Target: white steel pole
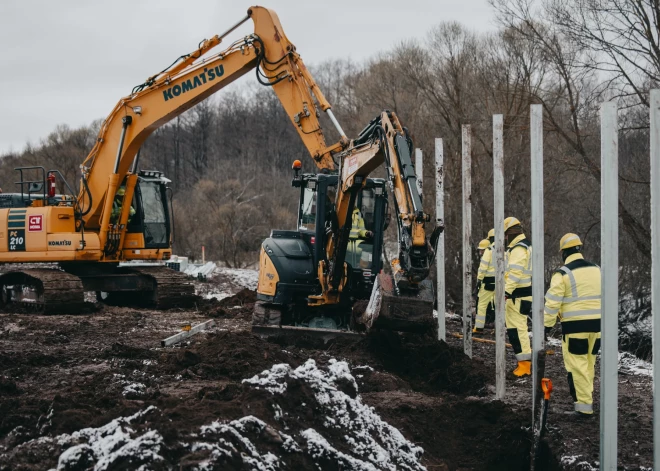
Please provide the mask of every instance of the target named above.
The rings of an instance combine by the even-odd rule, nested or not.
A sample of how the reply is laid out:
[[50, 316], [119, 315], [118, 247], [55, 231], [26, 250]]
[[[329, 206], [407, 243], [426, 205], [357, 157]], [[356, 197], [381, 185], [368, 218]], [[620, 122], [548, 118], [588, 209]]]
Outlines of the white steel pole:
[[472, 319], [473, 309], [472, 286], [472, 265], [471, 242], [471, 125], [462, 125], [462, 165], [463, 227], [463, 326], [464, 352], [468, 357], [472, 358]]
[[423, 193], [423, 154], [421, 149], [417, 148], [415, 150], [415, 169], [417, 180], [417, 185], [418, 191], [421, 197]]
[[658, 339], [660, 335], [660, 198], [660, 90], [655, 89], [650, 91], [650, 158], [651, 180], [651, 225], [652, 247], [652, 315], [653, 322], [652, 335], [653, 359], [653, 400], [654, 404], [653, 411], [654, 437], [654, 469], [660, 469], [660, 349], [658, 345]]
[[537, 417], [540, 411], [539, 405], [542, 398], [541, 381], [545, 371], [544, 343], [544, 216], [543, 193], [543, 112], [542, 105], [536, 104], [530, 107], [531, 180], [531, 202], [532, 232], [533, 241], [532, 246], [532, 330], [533, 334], [532, 345], [533, 354], [532, 359], [532, 424], [540, 423]]
[[[438, 340], [446, 341], [445, 299], [445, 236], [443, 231], [439, 236], [437, 243], [436, 261], [437, 267], [437, 304], [438, 326]], [[436, 227], [440, 227], [444, 226], [444, 172], [443, 141], [441, 138], [435, 138], [435, 145], [436, 186]]]
[[601, 253], [602, 275], [601, 346], [602, 350], [601, 357], [600, 444], [600, 463], [602, 471], [615, 471], [617, 467], [617, 420], [618, 398], [618, 224], [618, 142], [617, 109], [615, 102], [606, 102], [601, 105]]
[[493, 175], [494, 197], [494, 218], [495, 240], [493, 257], [495, 264], [495, 326], [496, 348], [495, 360], [496, 366], [496, 399], [503, 400], [506, 390], [506, 369], [505, 320], [505, 301], [504, 278], [505, 269], [504, 254], [504, 200], [503, 145], [503, 115], [493, 115]]

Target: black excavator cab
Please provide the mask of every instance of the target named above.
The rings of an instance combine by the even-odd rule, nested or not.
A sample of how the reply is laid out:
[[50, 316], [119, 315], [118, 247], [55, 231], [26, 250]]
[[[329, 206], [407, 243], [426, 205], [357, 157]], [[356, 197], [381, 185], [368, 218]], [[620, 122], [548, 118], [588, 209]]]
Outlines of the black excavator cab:
[[[364, 230], [372, 232], [373, 236], [369, 237], [357, 235], [349, 240], [345, 260], [351, 269], [348, 278], [350, 296], [357, 299], [369, 298], [375, 278], [382, 268], [383, 235], [388, 223], [387, 216], [388, 201], [384, 179], [368, 179], [364, 187], [358, 194], [355, 206], [364, 222]], [[298, 219], [298, 229], [303, 239], [312, 249], [314, 266], [318, 266], [318, 262], [325, 257], [325, 250], [328, 235], [336, 232], [332, 226], [338, 224], [334, 208], [338, 177], [334, 175], [323, 175], [307, 174], [293, 180], [293, 186], [301, 189], [299, 202]]]
[[[338, 179], [338, 175], [314, 174], [303, 174], [295, 177], [292, 183], [300, 192], [296, 230], [273, 230], [270, 237], [262, 243], [262, 260], [260, 264], [260, 284], [257, 295], [258, 302], [269, 307], [271, 319], [265, 319], [266, 323], [292, 326], [331, 329], [349, 329], [351, 311], [350, 307], [355, 300], [369, 299], [375, 280], [382, 267], [383, 235], [388, 223], [388, 202], [385, 179], [368, 179], [364, 187], [357, 196], [356, 206], [364, 222], [364, 230], [374, 234], [370, 237], [355, 237], [350, 239], [345, 260], [349, 268], [346, 285], [343, 290], [341, 303], [333, 308], [325, 309], [321, 315], [318, 309], [307, 306], [307, 296], [321, 294], [317, 271], [319, 262], [326, 257], [326, 245], [331, 234], [336, 233], [337, 217], [335, 211], [335, 200]], [[271, 290], [265, 288], [270, 280], [276, 280]]]

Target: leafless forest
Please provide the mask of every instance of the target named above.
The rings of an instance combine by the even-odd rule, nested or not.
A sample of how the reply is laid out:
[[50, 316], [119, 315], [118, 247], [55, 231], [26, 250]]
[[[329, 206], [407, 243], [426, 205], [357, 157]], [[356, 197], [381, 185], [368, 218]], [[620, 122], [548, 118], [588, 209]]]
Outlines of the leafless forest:
[[[444, 138], [446, 174], [447, 301], [460, 300], [461, 173], [460, 162], [461, 124], [473, 125], [473, 217], [474, 247], [492, 226], [492, 114], [503, 113], [505, 130], [506, 215], [516, 215], [529, 228], [529, 104], [543, 104], [545, 128], [545, 239], [547, 276], [559, 263], [557, 244], [564, 232], [575, 232], [585, 239], [587, 258], [600, 260], [600, 156], [599, 105], [603, 100], [617, 99], [620, 109], [620, 248], [622, 312], [626, 312], [624, 329], [647, 315], [650, 284], [650, 255], [648, 89], [658, 86], [660, 71], [660, 46], [658, 42], [660, 7], [652, 0], [546, 0], [532, 8], [526, 0], [490, 0], [500, 26], [496, 34], [473, 33], [468, 25], [441, 23], [426, 34], [360, 63], [341, 59], [316, 64], [313, 57], [304, 57], [346, 131], [353, 136], [384, 107], [395, 111], [412, 132], [416, 146], [424, 149], [426, 210], [434, 214], [433, 138]], [[165, 171], [175, 192], [176, 253], [199, 258], [201, 245], [206, 245], [207, 256], [235, 267], [255, 264], [260, 243], [272, 228], [291, 228], [295, 222], [297, 194], [290, 186], [292, 160], [302, 159], [307, 171], [313, 170], [312, 163], [272, 90], [259, 86], [250, 73], [238, 85], [228, 88], [155, 132], [142, 148], [141, 167]], [[1, 158], [0, 187], [12, 192], [15, 166], [37, 164], [60, 169], [69, 182], [76, 182], [79, 164], [91, 149], [99, 122], [78, 130], [61, 125], [40, 142], [29, 145], [24, 152]], [[336, 137], [328, 124], [328, 141]]]

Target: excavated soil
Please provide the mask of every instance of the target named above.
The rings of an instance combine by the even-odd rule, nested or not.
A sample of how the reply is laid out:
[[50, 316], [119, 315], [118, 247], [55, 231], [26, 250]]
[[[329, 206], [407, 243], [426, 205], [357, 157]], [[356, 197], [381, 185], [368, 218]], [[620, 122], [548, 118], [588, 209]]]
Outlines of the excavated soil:
[[[531, 445], [527, 383], [511, 381], [506, 402], [493, 401], [493, 347], [475, 343], [475, 360], [464, 357], [458, 339], [442, 344], [429, 337], [378, 331], [358, 340], [336, 339], [326, 344], [312, 337], [262, 339], [249, 333], [249, 319], [256, 294], [246, 289], [222, 301], [208, 300], [199, 303], [196, 310], [173, 310], [162, 312], [139, 309], [101, 307], [96, 313], [82, 316], [40, 316], [25, 314], [0, 314], [0, 470], [32, 470], [56, 468], [61, 446], [51, 438], [94, 427], [147, 410], [132, 422], [133, 433], [155, 429], [162, 435], [163, 464], [145, 469], [169, 469], [173, 463], [184, 469], [195, 469], [207, 456], [180, 444], [216, 419], [224, 423], [251, 415], [266, 423], [246, 431], [255, 446], [277, 453], [283, 439], [273, 431], [279, 424], [272, 418], [276, 400], [281, 409], [299, 412], [289, 425], [292, 429], [321, 428], [318, 399], [306, 385], [289, 379], [286, 395], [277, 396], [248, 386], [241, 381], [283, 362], [296, 369], [312, 358], [320, 368], [328, 368], [335, 360], [346, 360], [358, 384], [355, 392], [350, 384], [337, 386], [353, 398], [356, 394], [408, 440], [425, 450], [420, 461], [428, 470], [528, 470]], [[555, 410], [569, 401], [562, 399], [556, 402], [549, 418], [551, 427], [540, 469], [588, 469], [560, 463], [568, 452], [593, 463], [598, 443], [597, 421], [578, 423]], [[624, 413], [621, 426], [625, 435], [637, 427], [637, 446], [620, 445], [622, 458], [630, 469], [650, 463], [647, 409], [634, 402], [635, 416]], [[287, 469], [353, 469], [331, 458], [279, 452]], [[186, 326], [211, 318], [216, 319], [216, 329], [197, 335], [174, 347], [160, 348], [160, 341]], [[341, 431], [328, 430], [326, 437], [340, 452], [348, 452]], [[249, 469], [237, 455], [228, 457], [218, 469]], [[142, 462], [127, 458], [114, 462], [108, 469], [137, 469]], [[86, 469], [84, 456], [76, 466], [68, 469]], [[558, 379], [556, 396], [565, 394]]]

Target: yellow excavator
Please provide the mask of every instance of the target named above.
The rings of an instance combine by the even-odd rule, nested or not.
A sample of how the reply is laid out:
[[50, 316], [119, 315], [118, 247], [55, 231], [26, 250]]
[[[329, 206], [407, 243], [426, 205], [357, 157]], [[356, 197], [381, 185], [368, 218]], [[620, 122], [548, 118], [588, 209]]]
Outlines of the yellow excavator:
[[[274, 230], [261, 246], [257, 300], [253, 317], [253, 331], [267, 335], [277, 335], [302, 331], [325, 338], [379, 328], [403, 331], [425, 332], [434, 329], [433, 307], [434, 299], [432, 283], [428, 279], [435, 243], [443, 227], [434, 229], [429, 242], [424, 227], [431, 217], [423, 211], [415, 170], [411, 158], [413, 150], [412, 139], [394, 112], [383, 111], [343, 150], [335, 155], [339, 168], [336, 174], [299, 174], [300, 162], [294, 162], [293, 186], [301, 189], [297, 230]], [[398, 240], [398, 258], [392, 259], [390, 270], [383, 271], [383, 235], [389, 223], [388, 189], [392, 193]], [[386, 179], [368, 178], [374, 169], [385, 166]]]
[[[0, 263], [7, 264], [0, 271], [0, 306], [17, 304], [42, 312], [75, 312], [84, 306], [84, 291], [94, 291], [101, 300], [109, 303], [148, 304], [162, 308], [188, 305], [193, 299], [193, 287], [182, 274], [161, 266], [122, 266], [121, 261], [167, 261], [171, 255], [171, 219], [167, 188], [168, 179], [160, 172], [139, 170], [140, 147], [153, 131], [253, 69], [260, 83], [273, 89], [319, 170], [330, 175], [339, 162], [339, 172], [335, 177], [337, 199], [327, 238], [326, 254], [319, 258], [317, 287], [308, 299], [312, 305], [327, 307], [347, 303], [348, 285], [347, 264], [342, 260], [346, 242], [346, 221], [357, 197], [361, 200], [367, 180], [366, 175], [381, 162], [392, 157], [382, 143], [397, 140], [400, 126], [392, 113], [385, 115], [391, 124], [384, 123], [365, 133], [357, 140], [349, 141], [333, 114], [330, 106], [286, 35], [274, 11], [256, 6], [249, 9], [245, 17], [223, 33], [202, 41], [196, 50], [180, 57], [170, 66], [150, 77], [119, 102], [102, 124], [94, 147], [81, 165], [80, 190], [74, 191], [58, 171], [39, 167], [18, 167], [20, 192], [0, 195]], [[396, 216], [403, 226], [412, 228], [412, 243], [399, 240], [402, 247], [425, 247], [420, 203], [416, 201], [414, 221], [402, 213]], [[338, 142], [328, 145], [319, 122], [319, 108], [327, 114], [341, 137]], [[254, 32], [217, 51], [224, 38], [250, 19], [254, 22]], [[403, 262], [400, 271], [417, 286], [419, 277]], [[398, 185], [394, 189], [395, 196], [405, 189]], [[56, 187], [67, 189], [59, 194]], [[265, 277], [271, 281], [272, 270]]]

